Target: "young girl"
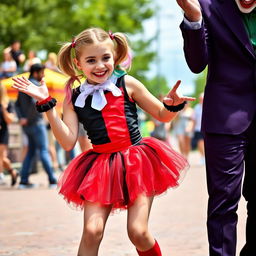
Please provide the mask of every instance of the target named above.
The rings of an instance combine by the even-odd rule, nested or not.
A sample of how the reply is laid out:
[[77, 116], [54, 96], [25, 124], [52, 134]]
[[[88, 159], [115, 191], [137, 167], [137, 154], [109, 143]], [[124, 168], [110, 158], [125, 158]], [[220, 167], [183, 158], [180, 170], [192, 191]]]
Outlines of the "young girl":
[[[40, 87], [35, 86], [25, 78], [15, 78], [13, 87], [38, 99], [37, 106], [38, 111], [45, 111], [51, 125], [54, 135], [66, 151], [72, 149], [76, 142], [78, 134], [78, 122], [83, 123], [94, 148], [81, 154], [72, 161], [61, 177], [59, 183], [60, 192], [69, 203], [84, 209], [84, 228], [78, 254], [80, 256], [96, 256], [102, 239], [106, 222], [110, 212], [116, 209], [128, 209], [128, 221], [127, 225], [129, 238], [136, 248], [139, 255], [161, 255], [160, 248], [148, 229], [148, 220], [152, 203], [154, 196], [165, 192], [168, 188], [178, 186], [182, 172], [188, 165], [185, 159], [165, 144], [154, 138], [142, 138], [138, 129], [138, 123], [136, 109], [136, 104], [160, 121], [168, 122], [176, 116], [175, 112], [184, 107], [186, 101], [195, 100], [189, 97], [181, 97], [175, 92], [181, 81], [177, 83], [164, 100], [164, 105], [148, 92], [146, 88], [137, 80], [129, 75], [121, 68], [122, 63], [129, 64], [130, 57], [128, 44], [125, 36], [120, 33], [108, 33], [98, 28], [91, 28], [85, 30], [75, 37], [72, 43], [66, 43], [60, 50], [58, 57], [60, 69], [66, 74], [70, 76], [67, 86], [69, 90], [63, 106], [63, 121], [59, 118], [55, 109], [56, 100], [50, 97], [45, 83]], [[78, 75], [82, 73], [86, 77], [86, 81], [70, 93], [74, 81], [79, 80]]]

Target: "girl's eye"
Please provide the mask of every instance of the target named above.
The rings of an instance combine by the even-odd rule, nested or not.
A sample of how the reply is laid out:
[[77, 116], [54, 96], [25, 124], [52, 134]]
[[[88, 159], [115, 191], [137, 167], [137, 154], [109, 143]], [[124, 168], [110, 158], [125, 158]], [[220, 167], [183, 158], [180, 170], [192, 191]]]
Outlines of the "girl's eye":
[[104, 56], [103, 59], [104, 61], [108, 61], [110, 58], [110, 56]]
[[96, 61], [93, 59], [89, 59], [88, 58], [87, 63], [94, 63]]

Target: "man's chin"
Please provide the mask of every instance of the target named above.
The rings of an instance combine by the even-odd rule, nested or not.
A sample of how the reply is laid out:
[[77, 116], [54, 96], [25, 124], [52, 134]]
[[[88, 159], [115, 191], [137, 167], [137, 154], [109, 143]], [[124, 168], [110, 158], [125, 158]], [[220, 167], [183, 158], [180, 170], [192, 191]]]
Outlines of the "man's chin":
[[252, 4], [243, 4], [241, 0], [235, 0], [238, 6], [239, 10], [243, 13], [249, 13], [253, 11], [253, 10], [256, 6], [256, 2], [254, 1], [253, 0]]

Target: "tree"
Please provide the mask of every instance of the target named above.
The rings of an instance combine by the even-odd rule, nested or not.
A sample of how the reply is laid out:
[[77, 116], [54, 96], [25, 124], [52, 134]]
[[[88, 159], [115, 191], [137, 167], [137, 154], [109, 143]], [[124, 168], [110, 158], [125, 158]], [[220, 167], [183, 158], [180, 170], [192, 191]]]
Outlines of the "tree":
[[150, 7], [150, 0], [128, 0], [124, 1], [114, 0], [79, 0], [75, 1], [69, 0], [1, 0], [0, 7], [1, 16], [0, 17], [0, 39], [1, 37], [0, 47], [3, 48], [10, 44], [15, 39], [19, 39], [22, 43], [22, 47], [26, 52], [30, 49], [39, 50], [44, 49], [57, 52], [60, 47], [59, 42], [71, 41], [73, 36], [77, 34], [87, 27], [98, 26], [106, 30], [125, 32], [129, 35], [142, 32], [142, 21], [153, 16], [153, 11]]
[[[15, 39], [19, 39], [22, 43], [22, 48], [26, 53], [31, 49], [37, 51], [44, 49], [49, 52], [50, 51], [58, 52], [61, 43], [72, 40], [72, 37], [80, 32], [87, 27], [100, 27], [106, 30], [125, 32], [130, 39], [134, 35], [140, 35], [143, 31], [142, 22], [146, 19], [151, 18], [155, 11], [151, 7], [151, 0], [128, 0], [124, 1], [114, 0], [16, 0], [1, 0], [0, 7], [1, 16], [0, 17], [0, 50], [6, 47]], [[169, 89], [166, 81], [163, 77], [150, 79], [147, 78], [146, 73], [149, 69], [149, 66], [156, 56], [154, 52], [148, 50], [153, 39], [149, 40], [142, 39], [135, 41], [131, 41], [131, 45], [133, 52], [133, 60], [132, 67], [129, 73], [138, 79], [147, 86], [150, 91], [156, 96], [160, 93], [166, 93]]]

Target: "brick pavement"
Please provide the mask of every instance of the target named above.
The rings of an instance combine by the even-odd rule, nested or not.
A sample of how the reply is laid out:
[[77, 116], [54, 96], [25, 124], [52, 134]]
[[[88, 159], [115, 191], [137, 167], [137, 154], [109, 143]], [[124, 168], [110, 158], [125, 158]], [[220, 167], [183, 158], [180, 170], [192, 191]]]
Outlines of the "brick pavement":
[[[41, 185], [36, 189], [30, 190], [20, 190], [1, 185], [0, 188], [0, 203], [1, 207], [0, 216], [0, 256], [75, 256], [77, 250], [82, 229], [82, 212], [69, 208], [55, 190], [47, 188], [46, 174], [42, 171], [31, 176], [31, 181]], [[150, 219], [150, 229], [159, 242], [161, 246], [164, 256], [207, 256], [207, 241], [205, 224], [206, 218], [206, 202], [207, 198], [204, 167], [196, 165], [199, 159], [197, 152], [193, 152], [190, 156], [191, 167], [180, 187], [176, 189], [168, 191], [168, 193], [155, 199]], [[100, 249], [99, 256], [133, 256], [137, 255], [134, 248], [129, 241], [126, 232], [126, 212], [122, 212], [110, 217], [107, 224], [105, 234]], [[242, 246], [244, 239], [244, 231], [245, 203], [241, 201], [239, 212], [240, 217], [238, 228], [238, 250]]]

